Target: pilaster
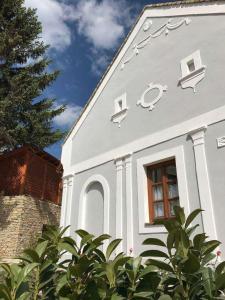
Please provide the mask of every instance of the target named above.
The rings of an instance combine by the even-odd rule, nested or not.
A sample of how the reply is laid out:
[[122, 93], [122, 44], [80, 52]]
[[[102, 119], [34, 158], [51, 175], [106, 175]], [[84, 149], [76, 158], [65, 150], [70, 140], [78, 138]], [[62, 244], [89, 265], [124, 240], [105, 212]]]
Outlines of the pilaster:
[[[69, 226], [71, 225], [72, 209], [72, 193], [73, 185], [74, 175], [71, 174], [63, 178], [63, 189], [62, 206], [61, 219], [60, 226], [64, 227]], [[71, 228], [69, 228], [66, 233], [66, 235], [71, 235]]]
[[[124, 238], [123, 231], [123, 186], [122, 188], [123, 182], [123, 162], [122, 158], [119, 158], [115, 160], [116, 170], [116, 238], [120, 238], [122, 239]], [[120, 252], [124, 251], [124, 245], [123, 240], [122, 240], [117, 249], [118, 252]]]
[[133, 200], [132, 181], [132, 154], [128, 154], [124, 159], [125, 164], [126, 184], [126, 197], [127, 225], [127, 254], [131, 254], [130, 253], [133, 248], [134, 223], [133, 216]]
[[215, 221], [213, 205], [208, 170], [206, 155], [205, 146], [205, 133], [207, 129], [207, 125], [197, 129], [190, 132], [189, 134], [192, 140], [194, 149], [195, 159], [196, 170], [198, 185], [201, 208], [204, 210], [203, 214], [203, 225], [205, 233], [212, 239], [217, 239], [217, 235]]

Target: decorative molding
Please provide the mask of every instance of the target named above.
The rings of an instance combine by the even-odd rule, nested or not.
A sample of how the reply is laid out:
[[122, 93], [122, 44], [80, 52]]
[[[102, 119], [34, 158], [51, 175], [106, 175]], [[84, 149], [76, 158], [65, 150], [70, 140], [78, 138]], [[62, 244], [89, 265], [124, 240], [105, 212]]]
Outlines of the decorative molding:
[[152, 20], [146, 20], [146, 21], [143, 26], [143, 31], [148, 31], [151, 27], [153, 23]]
[[206, 123], [208, 126], [225, 120], [225, 105], [215, 109], [175, 125], [164, 129], [154, 133], [135, 140], [131, 142], [120, 146], [104, 153], [102, 153], [96, 156], [73, 165], [65, 170], [66, 174], [69, 173], [78, 173], [95, 167], [102, 164], [112, 161], [117, 157], [122, 157], [129, 153], [135, 153], [150, 147], [164, 142], [184, 135], [190, 132], [194, 128], [198, 128], [204, 126]]
[[224, 136], [217, 138], [217, 147], [220, 148], [225, 147], [225, 136]]
[[[136, 25], [135, 25], [128, 38], [115, 58], [114, 62], [107, 70], [98, 87], [90, 98], [88, 104], [78, 120], [74, 124], [65, 139], [62, 152], [63, 157], [67, 162], [66, 158], [67, 154], [64, 155], [64, 150], [65, 144], [69, 144], [74, 135], [78, 132], [84, 121], [92, 109], [111, 77], [117, 69], [121, 62], [121, 61], [137, 35], [147, 18], [160, 17], [181, 17], [185, 16], [212, 15], [218, 15], [225, 14], [225, 4], [221, 2], [216, 2], [212, 3], [208, 3], [206, 6], [205, 3], [186, 4], [179, 6], [167, 7], [163, 6], [159, 8], [146, 7], [144, 11]], [[66, 148], [66, 152], [70, 151]]]
[[121, 127], [121, 123], [125, 118], [126, 117], [128, 108], [126, 108], [116, 113], [111, 117], [111, 121], [114, 123], [118, 123], [118, 124], [119, 129]]
[[[167, 91], [168, 87], [166, 85], [164, 86], [160, 84], [158, 84], [150, 83], [149, 85], [148, 83], [148, 88], [144, 91], [140, 99], [140, 100], [137, 101], [137, 105], [141, 105], [144, 108], [149, 108], [149, 111], [151, 111], [155, 108], [155, 104], [162, 98], [164, 92]], [[145, 98], [146, 94], [151, 92], [152, 90], [156, 90], [154, 89], [158, 89], [158, 94], [154, 100], [150, 102], [145, 102]]]
[[185, 208], [185, 213], [189, 214], [190, 210], [189, 206], [189, 202], [188, 189], [185, 164], [184, 151], [183, 146], [179, 146], [177, 147], [158, 152], [148, 156], [137, 159], [137, 173], [138, 195], [138, 200], [139, 222], [139, 233], [162, 233], [166, 232], [165, 226], [153, 225], [149, 225], [149, 215], [148, 198], [147, 183], [146, 166], [152, 164], [165, 160], [172, 158], [175, 158], [176, 164], [178, 183], [179, 197], [180, 205]]
[[[71, 225], [71, 221], [72, 201], [72, 191], [73, 187], [74, 175], [70, 174], [68, 175], [63, 177], [63, 187], [62, 206], [61, 213], [60, 226], [64, 227], [69, 226]], [[65, 234], [70, 236], [71, 234], [71, 228], [69, 228], [66, 232]]]
[[[206, 66], [202, 64], [201, 56], [200, 54], [200, 50], [197, 50], [192, 54], [185, 58], [181, 60], [181, 65], [182, 77], [179, 81], [178, 84], [179, 86], [180, 84], [183, 89], [189, 88], [193, 88], [194, 94], [196, 91], [196, 85], [205, 78]], [[193, 69], [191, 70], [190, 71], [189, 64], [191, 64]]]
[[206, 233], [210, 239], [217, 239], [217, 234], [216, 229], [214, 212], [210, 184], [208, 170], [206, 155], [205, 148], [205, 133], [208, 126], [205, 126], [192, 130], [189, 134], [193, 142], [197, 178], [200, 202], [201, 208], [205, 211], [202, 213], [203, 223], [203, 228]]
[[169, 17], [174, 16], [172, 17], [179, 16], [186, 16], [207, 15], [224, 14], [225, 12], [225, 3], [224, 3], [216, 1], [214, 3], [212, 2], [206, 4], [205, 2], [199, 3], [184, 3], [179, 6], [180, 5], [174, 6], [169, 6], [165, 7], [163, 4], [161, 7], [155, 8], [151, 7], [151, 5], [148, 7], [147, 5], [146, 12], [147, 12], [146, 17]]
[[[101, 184], [104, 192], [104, 221], [103, 223], [104, 231], [103, 233], [109, 234], [110, 229], [109, 225], [110, 211], [110, 190], [109, 185], [106, 179], [102, 175], [96, 174], [87, 179], [82, 188], [79, 200], [78, 215], [78, 229], [84, 229], [85, 227], [85, 214], [87, 207], [87, 191], [89, 187], [92, 183], [97, 182]], [[103, 246], [103, 250], [105, 251], [108, 245], [109, 241], [108, 240], [104, 242]], [[70, 211], [71, 215], [73, 214]]]
[[114, 113], [111, 118], [111, 121], [115, 123], [118, 123], [118, 126], [120, 129], [122, 120], [124, 120], [127, 114], [128, 106], [127, 108], [126, 97], [126, 93], [124, 93], [124, 94], [114, 100]]
[[123, 186], [123, 160], [119, 158], [115, 160], [116, 170], [116, 238], [121, 238], [122, 240], [118, 247], [117, 248], [117, 254], [121, 252], [124, 252], [124, 245], [123, 240], [124, 236], [123, 231]]
[[[164, 33], [167, 35], [169, 34], [169, 31], [174, 30], [180, 27], [185, 24], [187, 25], [190, 24], [191, 20], [189, 18], [185, 18], [178, 22], [174, 23], [172, 18], [170, 18], [167, 22], [167, 23], [163, 25], [159, 28], [153, 32], [136, 44], [135, 43], [132, 47], [132, 54], [122, 62], [121, 66], [121, 70], [123, 70], [125, 66], [125, 64], [129, 63], [134, 57], [138, 55], [141, 49], [142, 49], [150, 43], [152, 39], [156, 38], [160, 36]], [[150, 19], [147, 24], [146, 22], [143, 28], [144, 30], [145, 31], [146, 31], [151, 27], [152, 23], [152, 22]]]
[[189, 135], [191, 138], [194, 146], [205, 144], [205, 138], [204, 138], [206, 130], [207, 130], [207, 125], [203, 125], [205, 126], [202, 126], [189, 132]]
[[[134, 232], [133, 207], [133, 199], [132, 180], [132, 154], [128, 154], [124, 159], [125, 166], [126, 190], [126, 204], [127, 212], [126, 216], [127, 222], [126, 230], [127, 236], [127, 254], [130, 254], [130, 249], [134, 249]], [[132, 255], [135, 255], [134, 251], [133, 253], [132, 251]]]
[[60, 223], [60, 227], [66, 227], [65, 223], [66, 217], [66, 213], [67, 197], [67, 178], [63, 178], [63, 190], [62, 197], [61, 214]]

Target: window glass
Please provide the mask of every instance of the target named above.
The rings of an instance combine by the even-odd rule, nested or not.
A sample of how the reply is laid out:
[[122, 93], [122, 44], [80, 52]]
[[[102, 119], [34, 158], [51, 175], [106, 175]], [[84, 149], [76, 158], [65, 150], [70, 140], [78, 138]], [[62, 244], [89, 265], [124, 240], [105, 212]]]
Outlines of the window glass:
[[155, 185], [157, 186], [153, 186], [153, 195], [154, 201], [158, 201], [163, 200], [163, 189], [162, 185]]
[[176, 170], [176, 166], [174, 165], [170, 165], [166, 167], [166, 171], [168, 180], [173, 180], [177, 178]]
[[171, 217], [175, 215], [174, 212], [174, 207], [179, 205], [179, 200], [178, 199], [176, 200], [171, 200], [170, 203], [170, 215]]
[[179, 196], [178, 193], [178, 188], [177, 183], [169, 183], [168, 186], [168, 198], [170, 199], [175, 198]]
[[196, 71], [195, 70], [195, 66], [193, 58], [192, 60], [187, 63], [189, 71], [190, 72]]
[[153, 182], [156, 183], [161, 181], [161, 168], [154, 168], [156, 169], [152, 169], [151, 175], [152, 179]]
[[161, 203], [155, 203], [154, 206], [154, 212], [155, 218], [160, 218], [164, 216], [164, 206], [163, 202], [159, 202]]
[[175, 160], [169, 160], [171, 161], [166, 161], [158, 164], [149, 166], [147, 170], [148, 178], [149, 203], [149, 207], [150, 223], [154, 223], [154, 220], [161, 218], [166, 219], [174, 217], [174, 207], [179, 205], [179, 195], [177, 179], [176, 165]]

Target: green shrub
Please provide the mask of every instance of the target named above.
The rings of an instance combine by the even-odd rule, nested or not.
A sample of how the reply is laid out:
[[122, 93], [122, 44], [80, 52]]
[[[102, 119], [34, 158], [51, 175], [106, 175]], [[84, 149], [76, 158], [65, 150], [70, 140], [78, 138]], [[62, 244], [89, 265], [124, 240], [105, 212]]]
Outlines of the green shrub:
[[168, 233], [166, 242], [153, 238], [146, 239], [143, 244], [149, 246], [149, 250], [144, 251], [139, 257], [133, 258], [117, 251], [117, 247], [122, 240], [117, 239], [110, 242], [105, 253], [100, 249], [105, 240], [111, 239], [109, 235], [104, 234], [96, 238], [84, 230], [76, 231], [80, 241], [76, 243], [72, 238], [64, 236], [65, 231], [54, 227], [48, 226], [34, 248], [25, 250], [20, 258], [21, 262], [16, 265], [1, 264], [1, 272], [3, 272], [3, 280], [0, 286], [0, 299], [9, 300], [43, 299], [80, 300], [121, 300], [131, 299], [136, 300], [147, 299], [174, 300], [185, 299], [225, 299], [224, 293], [225, 285], [225, 262], [219, 263], [218, 256], [214, 253], [220, 244], [217, 240], [209, 241], [204, 233], [193, 235], [197, 226], [192, 226], [193, 221], [202, 210], [195, 210], [186, 219], [183, 208], [175, 207], [175, 219], [162, 222]]

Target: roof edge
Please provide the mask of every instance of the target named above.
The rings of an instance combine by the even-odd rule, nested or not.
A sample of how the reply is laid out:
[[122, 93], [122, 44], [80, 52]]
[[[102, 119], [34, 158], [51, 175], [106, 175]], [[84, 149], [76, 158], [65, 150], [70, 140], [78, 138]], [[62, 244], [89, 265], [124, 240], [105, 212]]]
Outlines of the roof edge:
[[161, 2], [152, 4], [148, 4], [144, 6], [144, 10], [147, 9], [152, 8], [156, 8], [172, 6], [180, 6], [185, 5], [198, 4], [217, 3], [221, 2], [225, 2], [225, 0], [179, 0], [179, 1]]

